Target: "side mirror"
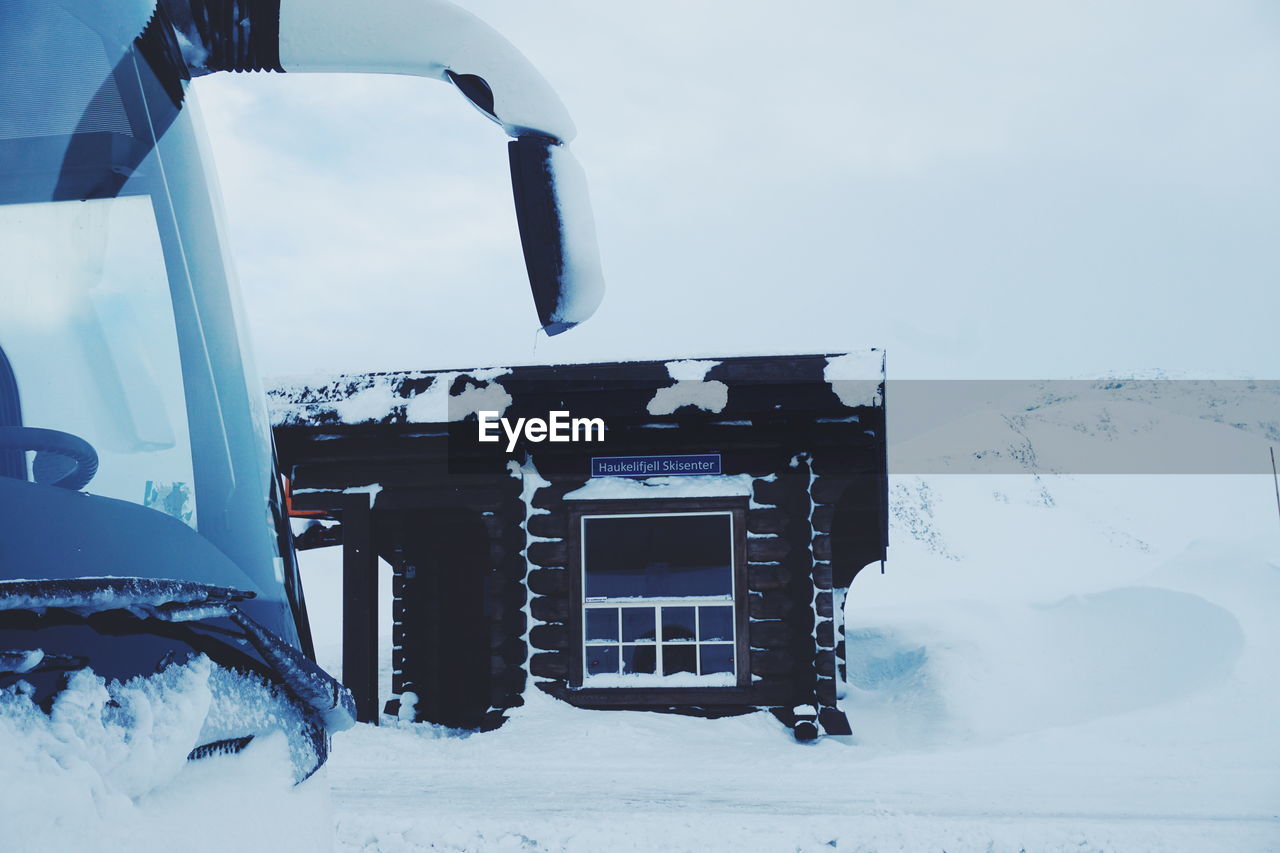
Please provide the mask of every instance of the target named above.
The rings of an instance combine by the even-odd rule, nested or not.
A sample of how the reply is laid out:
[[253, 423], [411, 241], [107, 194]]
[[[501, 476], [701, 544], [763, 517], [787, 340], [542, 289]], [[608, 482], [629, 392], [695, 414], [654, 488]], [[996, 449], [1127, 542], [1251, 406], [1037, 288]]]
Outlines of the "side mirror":
[[[513, 139], [509, 151], [516, 210], [523, 251], [539, 318], [548, 335], [557, 335], [588, 319], [602, 300], [604, 286], [584, 173], [565, 145], [577, 133], [566, 109], [545, 79], [513, 45], [486, 24], [449, 0], [410, 0], [364, 4], [354, 13], [352, 4], [330, 0], [280, 0], [278, 30], [264, 23], [250, 27], [247, 34], [218, 18], [217, 39], [231, 43], [236, 61], [205, 66], [191, 73], [275, 66], [275, 54], [268, 62], [259, 58], [278, 45], [278, 68], [288, 72], [351, 72], [413, 74], [452, 83], [474, 106]], [[263, 39], [246, 47], [237, 39]], [[239, 5], [251, 10], [259, 7], [243, 0]]]
[[589, 195], [583, 170], [566, 146], [545, 135], [526, 135], [509, 142], [509, 156], [515, 207], [525, 262], [540, 322], [548, 335], [557, 335], [590, 318], [602, 300], [604, 286]]

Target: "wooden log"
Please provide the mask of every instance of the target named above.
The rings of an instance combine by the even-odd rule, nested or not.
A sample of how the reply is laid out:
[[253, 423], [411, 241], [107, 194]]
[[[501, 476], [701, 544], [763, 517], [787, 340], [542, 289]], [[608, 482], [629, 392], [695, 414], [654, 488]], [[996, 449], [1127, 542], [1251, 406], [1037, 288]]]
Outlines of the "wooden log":
[[569, 673], [569, 663], [568, 658], [563, 652], [540, 652], [532, 655], [529, 661], [529, 671], [534, 675], [546, 678], [567, 678]]
[[536, 490], [531, 500], [532, 507], [543, 509], [559, 510], [563, 508], [563, 496], [569, 492], [582, 486], [585, 480], [580, 478], [576, 479], [553, 483]]
[[816, 719], [817, 715], [813, 713], [795, 714], [795, 722], [793, 726], [793, 733], [796, 740], [800, 742], [807, 742], [815, 740], [818, 736], [817, 722]]
[[751, 595], [749, 599], [748, 611], [750, 616], [757, 619], [785, 619], [791, 612], [794, 606], [793, 600], [778, 589], [765, 590], [761, 595]]
[[791, 672], [795, 665], [795, 659], [789, 651], [783, 650], [754, 650], [750, 651], [750, 665], [752, 674], [765, 675], [782, 675]]
[[748, 588], [752, 590], [766, 591], [771, 590], [778, 590], [786, 587], [790, 580], [790, 575], [781, 565], [763, 564], [749, 564], [747, 568]]
[[490, 622], [488, 634], [489, 634], [489, 644], [490, 650], [495, 652], [500, 650], [503, 644], [509, 640], [520, 635], [514, 635], [506, 630], [504, 625], [500, 622]]
[[513, 604], [509, 605], [503, 599], [501, 595], [490, 599], [489, 604], [490, 611], [488, 615], [489, 619], [496, 622], [505, 620], [511, 615], [523, 610], [525, 602], [521, 601], [518, 605]]
[[530, 643], [535, 649], [551, 651], [564, 651], [569, 649], [571, 645], [571, 640], [568, 627], [562, 624], [541, 624], [533, 627], [530, 632], [529, 639]]
[[846, 714], [837, 708], [829, 706], [823, 706], [819, 712], [819, 719], [825, 734], [837, 736], [853, 734]]
[[808, 516], [808, 479], [797, 474], [782, 474], [774, 481], [757, 480], [754, 484], [753, 491], [756, 502], [768, 506], [759, 508], [778, 507], [786, 514], [799, 518]]
[[811, 484], [810, 493], [814, 502], [820, 504], [837, 504], [850, 486], [850, 478], [838, 476], [818, 476]]
[[565, 538], [568, 530], [568, 519], [566, 514], [562, 512], [551, 512], [547, 513], [540, 513], [529, 516], [526, 522], [527, 530], [531, 535], [550, 538]]
[[567, 595], [570, 589], [570, 580], [568, 570], [560, 568], [540, 568], [529, 572], [528, 581], [529, 590], [539, 595]]
[[493, 571], [506, 580], [518, 582], [524, 579], [528, 568], [527, 559], [517, 552], [506, 554], [499, 562], [493, 564]]
[[788, 647], [792, 639], [792, 627], [788, 622], [780, 620], [770, 620], [768, 621], [753, 621], [749, 623], [748, 634], [750, 646], [754, 648], [773, 649], [784, 649]]
[[522, 583], [512, 580], [497, 585], [495, 601], [503, 606], [503, 613], [522, 610], [527, 600], [527, 591]]
[[495, 505], [492, 509], [496, 516], [505, 520], [518, 528], [520, 523], [525, 518], [526, 508], [521, 495], [517, 493]]
[[509, 667], [495, 674], [493, 684], [499, 690], [509, 695], [517, 695], [524, 692], [528, 675], [523, 667]]
[[528, 649], [525, 643], [520, 638], [508, 638], [501, 647], [500, 651], [503, 662], [507, 665], [514, 666], [518, 666], [524, 663], [528, 655]]
[[819, 676], [834, 679], [835, 673], [835, 656], [833, 650], [828, 649], [819, 651], [815, 656], [814, 661], [815, 669]]
[[506, 523], [500, 527], [496, 536], [491, 535], [490, 539], [499, 543], [508, 553], [517, 554], [525, 548], [527, 540], [525, 532], [515, 523]]
[[527, 629], [527, 617], [523, 610], [523, 601], [521, 609], [509, 611], [501, 615], [495, 624], [500, 625], [501, 630], [509, 636], [522, 637]]
[[791, 551], [791, 545], [785, 538], [779, 536], [766, 538], [754, 537], [748, 537], [746, 544], [746, 554], [749, 562], [769, 562], [780, 561], [786, 558]]
[[504, 711], [507, 706], [499, 706], [485, 712], [481, 720], [479, 728], [481, 732], [488, 732], [493, 731], [501, 727], [505, 722], [507, 718]]
[[834, 622], [830, 619], [824, 619], [817, 622], [815, 628], [817, 645], [821, 648], [833, 648], [835, 643]]
[[511, 692], [502, 682], [495, 678], [489, 685], [489, 704], [495, 709], [487, 713], [501, 713], [520, 706], [525, 703], [520, 694]]
[[779, 508], [749, 509], [747, 513], [747, 530], [752, 533], [782, 533], [788, 522], [789, 516]]
[[753, 483], [753, 492], [754, 500], [760, 504], [775, 506], [786, 503], [789, 497], [786, 483], [782, 478], [772, 481], [758, 480]]
[[[844, 476], [877, 473], [881, 463], [876, 438], [869, 436], [863, 436], [865, 441], [859, 447], [824, 448], [814, 452], [812, 462], [814, 472], [819, 476]], [[857, 433], [863, 435], [861, 429]]]
[[509, 473], [504, 471], [504, 475], [498, 475], [499, 490], [507, 501], [517, 501], [522, 503], [521, 496], [523, 492], [523, 477], [511, 477]]
[[[721, 449], [726, 473], [738, 473], [743, 472], [766, 475], [785, 469], [791, 455], [780, 451], [778, 446], [751, 427], [739, 425], [713, 425], [704, 433], [713, 444]], [[763, 440], [764, 446], [749, 446], [754, 441]], [[684, 444], [683, 440], [678, 439], [677, 444]], [[681, 431], [673, 431], [679, 437]]]
[[481, 514], [481, 521], [485, 529], [486, 535], [490, 540], [500, 540], [507, 525], [507, 520], [502, 516], [496, 513], [490, 513], [486, 512]]
[[532, 599], [530, 603], [530, 610], [534, 618], [543, 622], [567, 622], [571, 612], [570, 602], [565, 598], [556, 596], [539, 596]]
[[561, 541], [541, 541], [530, 543], [527, 550], [528, 560], [536, 565], [544, 567], [562, 567], [567, 565], [568, 559], [568, 547], [566, 542]]

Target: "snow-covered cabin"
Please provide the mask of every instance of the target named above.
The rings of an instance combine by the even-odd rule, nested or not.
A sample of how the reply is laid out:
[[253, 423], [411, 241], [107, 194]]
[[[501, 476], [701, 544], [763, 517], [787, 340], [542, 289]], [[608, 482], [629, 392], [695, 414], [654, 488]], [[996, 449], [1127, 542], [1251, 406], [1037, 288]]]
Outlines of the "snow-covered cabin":
[[[844, 662], [843, 599], [856, 573], [887, 556], [887, 485], [882, 352], [609, 363], [369, 374], [283, 384], [269, 391], [281, 470], [291, 482], [292, 512], [318, 519], [296, 537], [299, 549], [343, 542], [345, 612], [343, 670], [365, 720], [377, 718], [376, 553], [394, 569], [392, 713], [412, 693], [414, 718], [462, 728], [493, 729], [535, 688], [583, 708], [649, 710], [717, 716], [769, 709], [801, 739], [851, 733], [839, 704]], [[527, 424], [558, 418], [570, 440], [554, 441]]]

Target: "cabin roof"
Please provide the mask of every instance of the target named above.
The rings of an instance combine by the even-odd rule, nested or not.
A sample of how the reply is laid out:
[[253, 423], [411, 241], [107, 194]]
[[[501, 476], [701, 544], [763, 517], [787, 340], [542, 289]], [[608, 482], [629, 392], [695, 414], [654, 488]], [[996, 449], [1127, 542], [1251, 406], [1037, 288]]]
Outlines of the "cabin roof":
[[679, 422], [693, 417], [721, 419], [771, 417], [837, 417], [857, 409], [883, 406], [884, 351], [874, 349], [852, 353], [708, 358], [407, 371], [283, 378], [267, 390], [274, 427], [350, 425], [445, 424], [462, 420], [478, 411], [547, 411], [558, 408], [589, 416], [644, 416], [647, 420]]

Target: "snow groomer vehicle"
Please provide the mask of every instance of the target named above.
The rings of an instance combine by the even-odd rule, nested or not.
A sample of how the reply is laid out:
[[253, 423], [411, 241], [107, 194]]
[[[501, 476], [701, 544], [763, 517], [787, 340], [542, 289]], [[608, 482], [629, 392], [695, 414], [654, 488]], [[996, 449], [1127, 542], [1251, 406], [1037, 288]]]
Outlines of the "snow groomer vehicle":
[[561, 332], [591, 316], [602, 290], [584, 178], [565, 145], [575, 129], [548, 84], [508, 42], [470, 14], [438, 0], [354, 4], [325, 0], [12, 0], [0, 7], [0, 707], [52, 710], [76, 679], [91, 671], [113, 693], [131, 679], [154, 677], [193, 661], [207, 673], [212, 700], [189, 758], [238, 752], [263, 733], [284, 731], [298, 781], [325, 762], [330, 734], [355, 722], [349, 692], [314, 664], [307, 613], [275, 466], [269, 426], [219, 228], [219, 209], [190, 80], [218, 71], [375, 72], [419, 75], [448, 82], [506, 131], [520, 234], [539, 319], [549, 335]]

